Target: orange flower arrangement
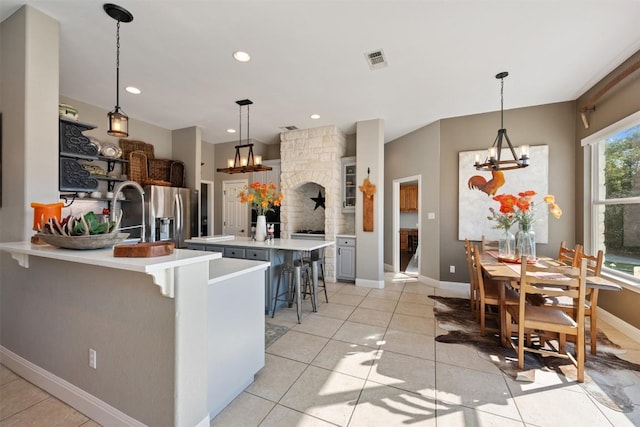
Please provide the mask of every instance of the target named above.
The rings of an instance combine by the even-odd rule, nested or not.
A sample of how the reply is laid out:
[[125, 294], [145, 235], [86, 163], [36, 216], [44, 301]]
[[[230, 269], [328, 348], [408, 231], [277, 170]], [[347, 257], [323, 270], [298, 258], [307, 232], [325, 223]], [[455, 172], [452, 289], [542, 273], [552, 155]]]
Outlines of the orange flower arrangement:
[[238, 195], [241, 203], [250, 203], [252, 209], [255, 209], [258, 215], [264, 215], [269, 211], [273, 210], [273, 206], [279, 206], [284, 196], [280, 193], [277, 193], [275, 184], [271, 182], [269, 184], [257, 182], [253, 182], [244, 188]]
[[[487, 218], [495, 221], [499, 224], [495, 227], [507, 229], [515, 222], [519, 222], [523, 229], [529, 229], [535, 221], [534, 212], [535, 203], [532, 198], [538, 194], [532, 190], [521, 192], [517, 196], [510, 194], [499, 194], [492, 198], [500, 203], [500, 213], [496, 213], [494, 209], [490, 208], [492, 215]], [[562, 214], [561, 208], [555, 203], [555, 199], [553, 195], [546, 195], [543, 200], [549, 207], [550, 212], [554, 218], [560, 218]]]

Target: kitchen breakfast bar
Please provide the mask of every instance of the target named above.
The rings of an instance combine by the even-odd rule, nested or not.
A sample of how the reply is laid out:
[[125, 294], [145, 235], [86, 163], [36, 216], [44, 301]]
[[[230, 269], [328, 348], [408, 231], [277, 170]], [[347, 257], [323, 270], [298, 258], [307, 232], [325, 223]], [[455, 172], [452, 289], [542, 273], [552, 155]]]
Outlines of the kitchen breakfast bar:
[[208, 426], [211, 419], [253, 381], [254, 374], [264, 366], [264, 278], [269, 262], [223, 258], [221, 253], [176, 249], [172, 255], [148, 258], [114, 258], [112, 248], [80, 251], [18, 242], [0, 244], [2, 277], [2, 300], [11, 302], [1, 314], [3, 342], [0, 352], [2, 363], [20, 375], [104, 425]]
[[[275, 294], [277, 285], [283, 266], [290, 266], [294, 272], [293, 277], [298, 300], [300, 300], [301, 269], [300, 265], [295, 263], [304, 253], [308, 253], [311, 260], [312, 280], [314, 298], [317, 302], [318, 285], [318, 276], [319, 262], [312, 262], [322, 259], [324, 249], [334, 245], [334, 241], [298, 239], [274, 239], [270, 241], [259, 242], [246, 237], [218, 236], [207, 237], [193, 238], [185, 241], [189, 249], [211, 251], [222, 253], [223, 257], [266, 261], [270, 262], [270, 266], [265, 273], [265, 289], [264, 312], [268, 314], [272, 314]], [[297, 305], [298, 319], [300, 319], [300, 304]], [[287, 303], [282, 300], [276, 309]]]

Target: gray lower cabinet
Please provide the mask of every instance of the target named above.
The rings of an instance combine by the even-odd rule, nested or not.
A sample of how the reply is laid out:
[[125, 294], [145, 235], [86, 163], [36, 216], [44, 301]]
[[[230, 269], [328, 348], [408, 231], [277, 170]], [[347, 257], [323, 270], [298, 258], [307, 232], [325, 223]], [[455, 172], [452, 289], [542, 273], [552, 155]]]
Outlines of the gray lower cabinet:
[[346, 281], [355, 281], [356, 275], [356, 238], [352, 237], [337, 237], [336, 242], [337, 251], [336, 262], [336, 279]]
[[[187, 249], [209, 251], [222, 253], [223, 257], [262, 261], [267, 261], [271, 263], [270, 267], [265, 270], [265, 314], [271, 314], [273, 307], [273, 300], [282, 261], [282, 256], [276, 256], [276, 249], [258, 249], [250, 247], [230, 246], [225, 246], [224, 243], [208, 243], [204, 244], [196, 243], [187, 243]], [[279, 306], [285, 305], [287, 302], [281, 302]]]

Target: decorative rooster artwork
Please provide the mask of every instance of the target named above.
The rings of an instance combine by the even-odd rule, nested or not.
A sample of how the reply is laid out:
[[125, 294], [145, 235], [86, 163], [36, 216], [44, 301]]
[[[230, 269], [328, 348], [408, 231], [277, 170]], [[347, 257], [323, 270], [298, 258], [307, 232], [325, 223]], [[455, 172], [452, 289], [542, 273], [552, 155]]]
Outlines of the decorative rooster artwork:
[[501, 171], [492, 171], [492, 178], [487, 181], [484, 176], [479, 175], [475, 175], [471, 177], [468, 181], [468, 189], [476, 189], [485, 193], [489, 196], [494, 196], [497, 192], [500, 187], [502, 187], [505, 183], [504, 173]]

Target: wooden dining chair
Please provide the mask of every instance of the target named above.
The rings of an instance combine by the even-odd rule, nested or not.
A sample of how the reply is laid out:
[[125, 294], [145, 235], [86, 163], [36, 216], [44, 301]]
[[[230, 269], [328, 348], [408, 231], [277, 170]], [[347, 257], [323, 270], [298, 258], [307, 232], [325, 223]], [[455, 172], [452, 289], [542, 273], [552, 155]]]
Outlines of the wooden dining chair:
[[[587, 288], [585, 295], [585, 317], [589, 318], [589, 328], [590, 348], [591, 354], [595, 355], [597, 351], [597, 307], [599, 290], [596, 288]], [[579, 247], [572, 264], [575, 267], [579, 266], [581, 260], [585, 260], [588, 274], [594, 276], [600, 276], [602, 268], [604, 255], [602, 250], [598, 251], [596, 256], [583, 253], [581, 245], [576, 245]], [[544, 305], [563, 309], [569, 312], [574, 310], [573, 302], [570, 298], [562, 297], [545, 296], [545, 300]]]
[[[577, 382], [584, 382], [585, 341], [585, 323], [586, 261], [581, 261], [580, 268], [572, 267], [538, 267], [534, 265], [527, 265], [523, 256], [519, 286], [520, 295], [518, 305], [505, 307], [518, 327], [518, 337], [516, 349], [518, 356], [518, 367], [524, 370], [524, 352], [527, 351], [549, 356], [568, 358], [577, 367]], [[527, 295], [543, 295], [551, 297], [568, 297], [574, 301], [574, 309], [570, 313], [560, 308], [527, 304]], [[526, 328], [536, 330], [544, 336], [544, 346], [525, 346], [525, 332]], [[575, 337], [575, 356], [566, 350], [566, 336]], [[551, 339], [557, 339], [557, 347], [553, 346]]]
[[[480, 330], [481, 336], [485, 336], [485, 331], [489, 330], [501, 333], [501, 319], [507, 315], [504, 324], [510, 328], [511, 320], [507, 313], [501, 310], [500, 301], [500, 288], [504, 287], [505, 305], [517, 305], [519, 300], [518, 295], [513, 289], [509, 288], [507, 284], [502, 281], [493, 280], [484, 277], [481, 264], [480, 251], [477, 245], [473, 245], [472, 249], [471, 266], [473, 276], [477, 287], [478, 297], [478, 311], [480, 322]], [[486, 328], [486, 317], [488, 314], [496, 318], [498, 326], [497, 328]], [[489, 307], [494, 308], [492, 313], [487, 312]]]
[[576, 266], [578, 259], [578, 255], [581, 251], [581, 245], [577, 244], [574, 248], [570, 248], [566, 246], [563, 240], [560, 245], [559, 252], [557, 258], [559, 262], [565, 265]]
[[473, 245], [469, 239], [465, 239], [465, 254], [470, 277], [469, 290], [469, 298], [470, 310], [473, 315], [477, 315], [478, 311], [479, 302], [478, 297], [477, 282], [476, 277], [474, 273], [475, 270], [473, 266]]
[[486, 239], [484, 235], [482, 235], [481, 242], [481, 250], [483, 253], [489, 251], [499, 251], [499, 243], [497, 240], [491, 241]]

